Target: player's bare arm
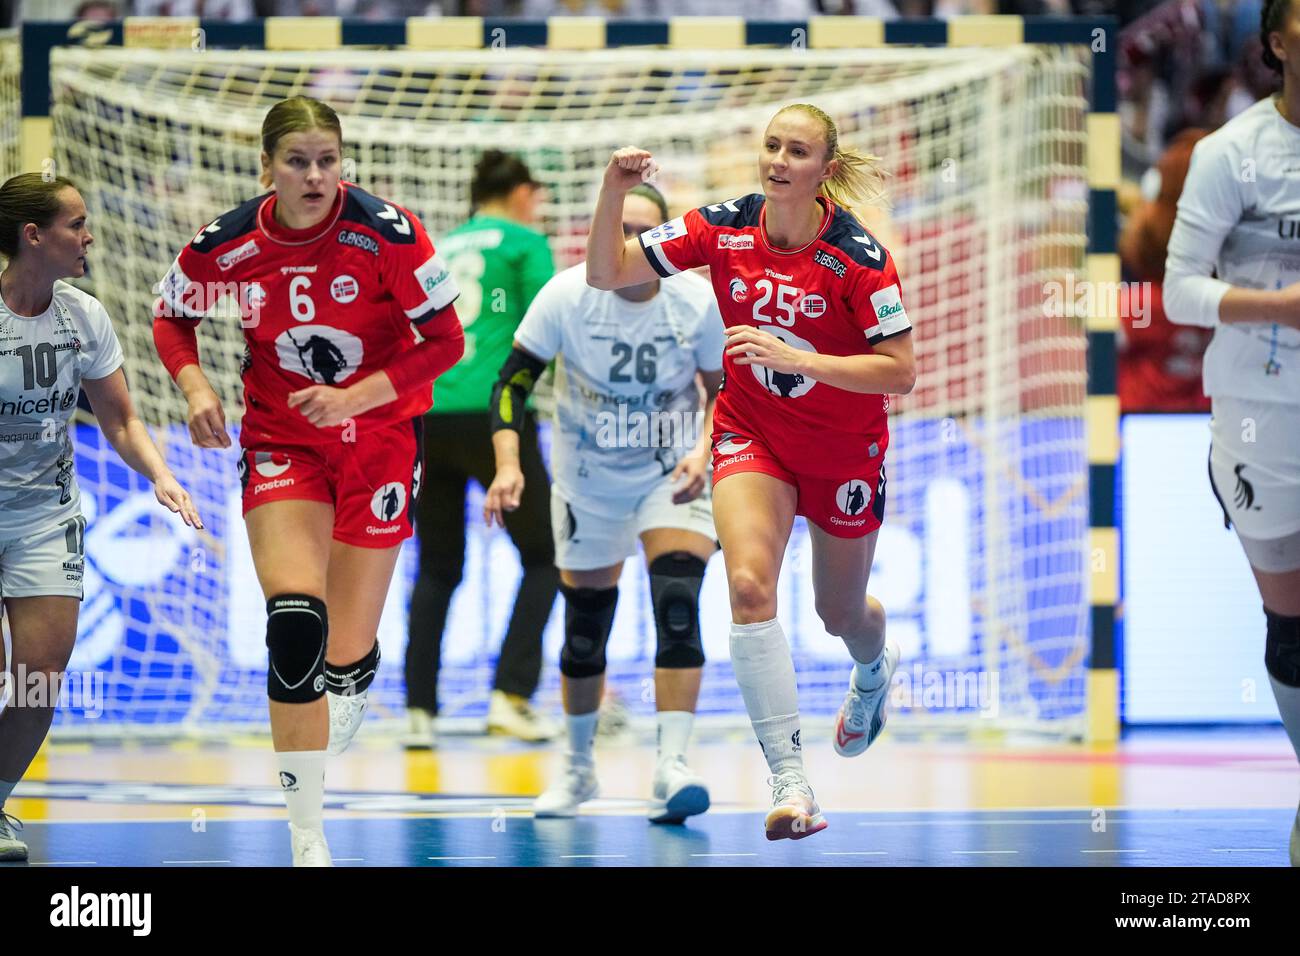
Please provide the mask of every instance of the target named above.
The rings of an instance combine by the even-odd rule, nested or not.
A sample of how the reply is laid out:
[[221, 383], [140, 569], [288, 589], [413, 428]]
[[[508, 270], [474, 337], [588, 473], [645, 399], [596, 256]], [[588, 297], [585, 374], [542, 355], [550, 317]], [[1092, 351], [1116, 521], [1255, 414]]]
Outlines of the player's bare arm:
[[917, 374], [910, 331], [874, 345], [872, 354], [849, 356], [823, 355], [795, 349], [771, 334], [753, 327], [741, 325], [727, 328], [727, 353], [740, 365], [761, 365], [777, 372], [806, 375], [818, 381], [849, 391], [868, 394], [907, 394], [912, 390]]
[[526, 399], [547, 363], [523, 347], [515, 339], [512, 352], [503, 366], [490, 403], [490, 410], [493, 432], [492, 438], [496, 468], [495, 476], [485, 495], [484, 504], [484, 519], [489, 528], [495, 523], [504, 528], [504, 512], [516, 510], [519, 506], [524, 488], [524, 478], [520, 464], [519, 449], [520, 430], [524, 416]]
[[723, 375], [722, 370], [710, 371], [700, 370], [697, 377], [705, 390], [706, 404], [704, 419], [695, 447], [678, 461], [672, 473], [671, 480], [675, 487], [673, 498], [674, 503], [681, 504], [694, 500], [703, 492], [708, 477], [714, 414], [718, 392], [721, 386]]
[[153, 483], [157, 500], [174, 513], [179, 513], [186, 524], [196, 528], [203, 528], [202, 522], [188, 492], [181, 486], [167, 466], [144, 425], [137, 415], [128, 391], [124, 372], [119, 368], [107, 377], [98, 379], [83, 378], [80, 383], [96, 415], [101, 430], [110, 444], [126, 464]]
[[604, 290], [613, 290], [656, 280], [658, 276], [642, 251], [639, 238], [625, 239], [622, 230], [622, 217], [625, 193], [650, 178], [658, 168], [649, 152], [629, 145], [614, 152], [606, 169], [589, 234], [587, 246], [587, 280], [591, 286]]

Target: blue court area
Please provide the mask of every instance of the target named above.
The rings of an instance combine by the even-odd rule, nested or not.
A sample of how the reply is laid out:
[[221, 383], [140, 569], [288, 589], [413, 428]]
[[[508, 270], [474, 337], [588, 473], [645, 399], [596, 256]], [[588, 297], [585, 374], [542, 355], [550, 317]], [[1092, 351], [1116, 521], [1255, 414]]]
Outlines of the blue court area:
[[[721, 806], [680, 826], [651, 826], [633, 801], [596, 801], [596, 810], [571, 820], [533, 820], [523, 799], [461, 796], [435, 816], [328, 818], [325, 828], [337, 866], [691, 866], [1082, 866], [1287, 866], [1287, 841], [1294, 812], [1283, 809], [1149, 810], [1087, 808], [992, 811], [864, 812], [827, 810], [828, 829], [801, 841], [767, 842], [763, 833], [761, 812]], [[22, 834], [31, 849], [30, 865], [131, 866], [288, 866], [290, 861], [287, 827], [281, 820], [207, 820], [199, 833], [191, 819], [171, 821], [29, 822]], [[364, 799], [408, 802], [410, 794], [367, 794]]]

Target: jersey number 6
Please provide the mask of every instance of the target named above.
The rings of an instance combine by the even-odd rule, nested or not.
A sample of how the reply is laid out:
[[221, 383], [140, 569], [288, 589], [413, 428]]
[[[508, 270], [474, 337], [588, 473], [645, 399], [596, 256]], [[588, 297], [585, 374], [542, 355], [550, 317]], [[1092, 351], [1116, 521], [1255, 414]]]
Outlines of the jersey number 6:
[[306, 292], [310, 288], [311, 280], [305, 276], [295, 276], [290, 283], [289, 289], [290, 311], [294, 319], [300, 322], [311, 322], [315, 316], [314, 302]]

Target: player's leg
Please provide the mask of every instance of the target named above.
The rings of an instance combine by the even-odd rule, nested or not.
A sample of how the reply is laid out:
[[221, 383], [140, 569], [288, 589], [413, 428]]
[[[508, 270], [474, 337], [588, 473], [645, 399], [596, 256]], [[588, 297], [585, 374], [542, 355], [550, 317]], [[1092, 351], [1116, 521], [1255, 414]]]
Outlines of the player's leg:
[[[1300, 759], [1300, 531], [1283, 539], [1257, 543], [1244, 540], [1264, 605], [1267, 624], [1265, 660], [1272, 688], [1282, 721], [1296, 754]], [[1290, 838], [1290, 861], [1292, 866], [1300, 866], [1300, 809], [1298, 807]], [[1265, 549], [1279, 560], [1265, 562], [1263, 555]], [[1275, 569], [1266, 571], [1255, 566], [1257, 561]], [[1290, 570], [1276, 570], [1282, 566], [1295, 563]]]
[[857, 539], [834, 536], [810, 522], [809, 531], [812, 556], [812, 575], [816, 611], [828, 633], [843, 640], [854, 662], [847, 693], [837, 718], [834, 743], [836, 752], [846, 757], [861, 754], [878, 736], [886, 722], [889, 685], [898, 661], [898, 649], [885, 641], [885, 612], [879, 601], [866, 593], [879, 529]]
[[[658, 753], [648, 816], [653, 823], [677, 823], [709, 809], [709, 794], [703, 779], [690, 770], [686, 758], [702, 676], [704, 657], [699, 620], [699, 595], [708, 559], [716, 551], [711, 516], [707, 514], [708, 533], [679, 527], [650, 528], [640, 534], [650, 578], [651, 597], [656, 630], [655, 682]], [[671, 506], [671, 498], [666, 505], [684, 514], [680, 523], [689, 523], [692, 504], [703, 512], [708, 502]]]
[[776, 615], [776, 590], [780, 567], [797, 508], [798, 496], [796, 485], [768, 473], [732, 472], [716, 481], [713, 491], [713, 516], [726, 567], [732, 616], [730, 647], [732, 665], [753, 727], [772, 774], [773, 807], [765, 822], [768, 839], [797, 838], [813, 834], [826, 826], [805, 775], [802, 761], [796, 678], [789, 645]]
[[336, 539], [331, 544], [327, 581], [327, 604], [330, 609], [330, 634], [325, 675], [330, 707], [330, 754], [337, 754], [345, 750], [359, 727], [367, 705], [368, 691], [379, 667], [378, 626], [400, 550], [400, 544], [381, 549], [350, 544]]
[[331, 865], [323, 833], [323, 784], [329, 728], [324, 672], [329, 622], [326, 601], [326, 581], [334, 517], [334, 506], [321, 501], [279, 500], [261, 504], [246, 512], [245, 519], [256, 572], [267, 602], [268, 692], [273, 744], [277, 757], [280, 781], [289, 813], [295, 865]]
[[[1293, 408], [1277, 404], [1215, 397], [1211, 428], [1210, 482], [1227, 520], [1234, 528], [1254, 574], [1263, 603], [1266, 620], [1265, 662], [1281, 719], [1298, 758], [1300, 754], [1300, 529], [1300, 514], [1300, 417]], [[1300, 812], [1298, 808], [1290, 838], [1290, 862], [1300, 867]]]
[[411, 597], [405, 665], [405, 681], [410, 728], [406, 746], [425, 749], [435, 742], [434, 718], [438, 711], [437, 688], [441, 643], [452, 598], [462, 578], [465, 556], [465, 494], [469, 475], [458, 452], [459, 435], [452, 422], [463, 420], [463, 416], [437, 415], [426, 417], [424, 465], [421, 490], [416, 505], [419, 552], [418, 570]]
[[[518, 552], [523, 572], [497, 664], [488, 719], [488, 732], [505, 733], [531, 741], [548, 740], [556, 734], [553, 725], [534, 711], [529, 702], [539, 683], [542, 665], [542, 635], [554, 604], [559, 582], [550, 518], [550, 483], [538, 446], [536, 417], [528, 413], [520, 440], [520, 467], [526, 480], [518, 509], [505, 515], [505, 528]], [[482, 428], [482, 472], [479, 480], [487, 487], [495, 468], [492, 452], [489, 425], [485, 417]]]
[[593, 747], [599, 716], [599, 706], [604, 687], [605, 651], [615, 612], [622, 561], [617, 564], [590, 570], [566, 570], [561, 572], [561, 589], [565, 602], [565, 635], [560, 664], [567, 747], [563, 772], [534, 803], [534, 814], [539, 817], [567, 817], [575, 815], [580, 804], [595, 797], [599, 789], [594, 767]]
[[[72, 653], [76, 636], [80, 597], [65, 595], [42, 595], [22, 597], [5, 597], [4, 602], [12, 640], [12, 659], [4, 662], [9, 674], [7, 701], [0, 712], [0, 861], [19, 861], [27, 859], [28, 850], [15, 831], [22, 826], [4, 812], [6, 800], [27, 770], [49, 731], [58, 697], [57, 691]], [[41, 695], [28, 694], [29, 681], [39, 674], [45, 690]]]
[[564, 640], [560, 664], [567, 747], [563, 773], [538, 798], [533, 807], [536, 817], [573, 817], [581, 803], [596, 797], [598, 790], [592, 750], [597, 726], [606, 665], [606, 649], [616, 610], [619, 578], [625, 557], [635, 548], [631, 522], [614, 520], [584, 511], [580, 505], [566, 501], [558, 488], [551, 486], [551, 522], [565, 608]]

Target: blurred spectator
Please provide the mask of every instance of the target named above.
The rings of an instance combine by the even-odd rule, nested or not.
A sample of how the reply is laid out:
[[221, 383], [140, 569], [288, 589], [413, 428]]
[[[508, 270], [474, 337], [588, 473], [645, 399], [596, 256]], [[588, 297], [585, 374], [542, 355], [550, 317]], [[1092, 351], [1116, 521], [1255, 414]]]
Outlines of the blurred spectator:
[[256, 18], [257, 13], [251, 0], [130, 0], [133, 15], [158, 17], [171, 16], [197, 17], [219, 20], [244, 20]]
[[1120, 238], [1119, 247], [1125, 285], [1120, 301], [1121, 328], [1118, 367], [1118, 393], [1122, 412], [1209, 411], [1210, 404], [1201, 387], [1202, 357], [1212, 335], [1212, 330], [1170, 323], [1163, 309], [1162, 286], [1167, 248], [1193, 147], [1210, 132], [1204, 129], [1187, 129], [1178, 134], [1157, 162], [1158, 184], [1153, 198], [1142, 203], [1131, 215]]
[[110, 21], [121, 19], [122, 13], [118, 4], [112, 0], [83, 0], [73, 13], [74, 19], [81, 20]]

